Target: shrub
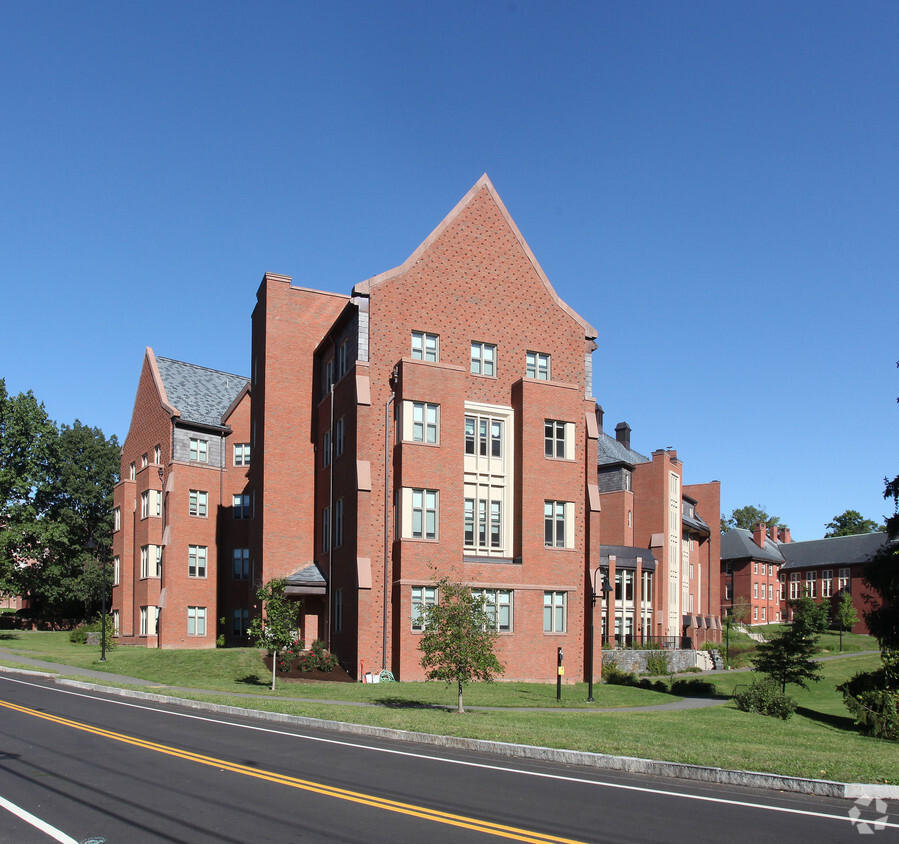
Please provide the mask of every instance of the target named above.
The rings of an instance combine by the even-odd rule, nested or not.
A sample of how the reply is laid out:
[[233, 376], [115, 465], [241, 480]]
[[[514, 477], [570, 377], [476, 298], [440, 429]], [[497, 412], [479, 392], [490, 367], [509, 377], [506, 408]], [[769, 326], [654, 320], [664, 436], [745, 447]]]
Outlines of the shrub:
[[697, 679], [677, 679], [672, 682], [670, 690], [672, 694], [683, 696], [711, 696], [715, 694], [717, 690], [714, 684], [710, 681]]
[[[89, 622], [75, 628], [70, 632], [69, 637], [70, 642], [77, 644], [87, 644], [87, 634], [90, 632], [102, 633], [102, 616], [98, 616]], [[114, 650], [118, 643], [114, 637], [114, 630], [111, 617], [107, 617], [106, 628], [106, 651]]]
[[890, 740], [899, 740], [899, 693], [891, 679], [889, 670], [883, 667], [875, 671], [860, 673], [836, 688], [843, 693], [844, 702], [854, 717], [863, 734]]
[[647, 654], [646, 660], [647, 668], [647, 673], [651, 676], [666, 675], [670, 673], [667, 654], [663, 651], [659, 651]]
[[777, 683], [768, 676], [754, 682], [744, 691], [734, 694], [734, 700], [738, 708], [744, 711], [757, 713], [786, 720], [790, 718], [796, 709], [796, 701], [782, 692], [778, 687]]
[[602, 670], [602, 681], [608, 684], [617, 685], [636, 685], [636, 677], [633, 673], [620, 668], [615, 662], [610, 662], [603, 665]]

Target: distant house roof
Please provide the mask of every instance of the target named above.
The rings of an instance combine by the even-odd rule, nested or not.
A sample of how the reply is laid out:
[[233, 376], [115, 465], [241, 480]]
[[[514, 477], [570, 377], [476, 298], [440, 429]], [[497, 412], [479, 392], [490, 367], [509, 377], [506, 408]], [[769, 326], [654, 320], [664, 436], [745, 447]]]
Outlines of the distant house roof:
[[765, 548], [759, 547], [754, 541], [752, 532], [746, 529], [734, 528], [721, 536], [721, 560], [749, 559], [775, 563], [779, 565], [784, 565], [784, 558], [780, 549], [787, 546], [775, 544], [768, 536], [765, 541]]
[[156, 363], [169, 402], [179, 411], [181, 421], [222, 427], [225, 413], [239, 394], [250, 383], [248, 378], [162, 357], [156, 357]]
[[879, 550], [887, 541], [887, 534], [882, 532], [857, 535], [825, 538], [814, 540], [778, 544], [778, 548], [786, 560], [785, 569], [796, 568], [822, 564], [843, 565], [865, 562]]
[[601, 432], [598, 441], [598, 465], [602, 466], [623, 463], [633, 466], [638, 464], [651, 462], [649, 458], [625, 446], [614, 437]]
[[600, 545], [600, 565], [608, 567], [611, 555], [616, 557], [616, 568], [636, 568], [637, 558], [641, 558], [641, 566], [644, 571], [654, 571], [656, 567], [656, 560], [651, 549], [626, 546], [612, 545]]

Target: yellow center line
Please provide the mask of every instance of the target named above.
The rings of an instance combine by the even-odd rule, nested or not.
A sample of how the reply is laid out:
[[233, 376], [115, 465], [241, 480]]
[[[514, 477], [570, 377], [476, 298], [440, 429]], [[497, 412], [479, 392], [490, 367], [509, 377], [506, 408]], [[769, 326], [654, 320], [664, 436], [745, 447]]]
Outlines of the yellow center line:
[[178, 758], [275, 783], [384, 810], [515, 840], [537, 844], [583, 844], [573, 840], [431, 809], [421, 806], [386, 799], [366, 794], [250, 767], [118, 733], [24, 707], [0, 700], [0, 705], [9, 709], [99, 736]]

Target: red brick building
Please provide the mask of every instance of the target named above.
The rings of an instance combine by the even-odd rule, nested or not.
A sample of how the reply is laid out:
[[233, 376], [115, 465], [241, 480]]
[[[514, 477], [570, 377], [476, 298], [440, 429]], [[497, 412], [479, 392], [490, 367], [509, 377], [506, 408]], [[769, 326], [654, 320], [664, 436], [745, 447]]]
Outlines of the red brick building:
[[[732, 612], [735, 601], [744, 600], [748, 616], [744, 622], [750, 625], [758, 625], [779, 622], [784, 618], [780, 588], [781, 581], [780, 572], [785, 562], [778, 541], [781, 537], [778, 528], [772, 528], [773, 536], [769, 536], [764, 523], [760, 523], [751, 531], [739, 528], [735, 528], [722, 535], [721, 544], [721, 602], [727, 615]], [[784, 538], [789, 543], [789, 530]]]
[[[114, 628], [122, 643], [167, 648], [214, 647], [217, 633], [246, 633], [254, 572], [250, 569], [249, 538], [253, 499], [246, 482], [250, 451], [248, 379], [157, 356], [148, 347], [141, 372], [130, 428], [122, 448], [121, 479], [114, 491], [113, 585], [112, 606]], [[217, 618], [225, 615], [227, 630], [218, 631]]]
[[671, 647], [697, 647], [708, 641], [720, 642], [720, 535], [717, 527], [720, 517], [720, 482], [690, 485], [683, 484], [683, 464], [674, 450], [655, 450], [649, 458], [630, 448], [630, 427], [624, 422], [617, 424], [614, 438], [603, 431], [603, 411], [597, 407], [598, 441], [598, 481], [601, 505], [602, 567], [613, 590], [603, 608], [603, 637], [606, 641], [630, 645], [652, 642]]

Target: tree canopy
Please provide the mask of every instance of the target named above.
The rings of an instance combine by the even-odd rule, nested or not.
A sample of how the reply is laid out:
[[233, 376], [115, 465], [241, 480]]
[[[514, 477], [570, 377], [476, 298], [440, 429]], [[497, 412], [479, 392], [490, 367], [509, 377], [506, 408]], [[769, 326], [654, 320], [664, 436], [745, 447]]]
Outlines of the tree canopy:
[[[89, 616], [99, 603], [104, 572], [109, 585], [108, 556], [112, 535], [112, 494], [119, 475], [119, 446], [115, 435], [107, 439], [99, 428], [91, 428], [79, 422], [58, 427], [30, 391], [9, 397], [4, 381], [0, 378], [0, 591], [29, 597], [34, 612], [55, 617]], [[98, 550], [92, 553], [86, 549], [90, 538]]]
[[421, 621], [424, 630], [418, 645], [423, 654], [421, 660], [427, 679], [440, 680], [457, 684], [459, 713], [463, 712], [463, 686], [474, 680], [490, 681], [504, 672], [504, 667], [495, 654], [494, 650], [498, 635], [495, 616], [487, 609], [485, 596], [475, 596], [467, 585], [444, 576], [437, 580], [437, 603], [421, 607]]
[[822, 669], [819, 662], [812, 660], [817, 648], [817, 636], [807, 634], [804, 623], [799, 626], [791, 625], [778, 633], [769, 640], [759, 645], [752, 660], [754, 670], [770, 677], [780, 685], [782, 693], [785, 693], [787, 683], [795, 683], [807, 689], [807, 679], [818, 683]]
[[276, 675], [276, 666], [278, 654], [294, 642], [299, 626], [299, 614], [302, 604], [289, 598], [283, 593], [286, 583], [285, 579], [273, 579], [258, 589], [257, 596], [263, 603], [264, 616], [257, 616], [253, 620], [248, 631], [257, 647], [265, 648], [272, 658], [272, 690], [275, 691]]
[[841, 514], [834, 517], [832, 521], [826, 524], [827, 531], [824, 538], [865, 534], [883, 530], [883, 526], [872, 520], [864, 518], [858, 511], [850, 509]]
[[756, 506], [752, 505], [747, 505], [733, 510], [730, 517], [721, 517], [721, 531], [726, 532], [734, 528], [740, 528], [750, 530], [759, 522], [765, 522], [768, 527], [777, 526], [783, 528], [788, 527], [779, 517], [767, 514], [763, 505]]

